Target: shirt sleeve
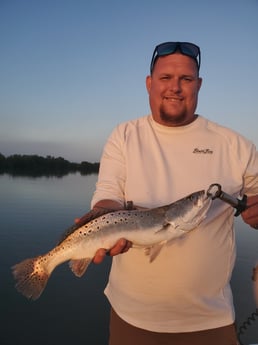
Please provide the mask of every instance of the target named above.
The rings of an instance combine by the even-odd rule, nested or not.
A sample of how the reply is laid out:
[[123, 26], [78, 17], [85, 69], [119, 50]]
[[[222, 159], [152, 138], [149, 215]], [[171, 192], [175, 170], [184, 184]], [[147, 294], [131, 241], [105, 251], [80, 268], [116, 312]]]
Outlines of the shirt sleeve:
[[124, 203], [124, 191], [126, 172], [126, 167], [125, 156], [123, 151], [124, 143], [124, 131], [121, 125], [114, 129], [112, 133], [105, 144], [103, 152], [100, 163], [100, 167], [98, 179], [96, 186], [96, 190], [94, 193], [91, 203], [91, 208], [99, 201], [104, 199], [108, 199], [113, 200], [119, 202], [122, 206]]
[[258, 153], [256, 149], [255, 145], [251, 145], [250, 154], [247, 166], [245, 171], [244, 178], [244, 185], [243, 192], [249, 196], [258, 194]]

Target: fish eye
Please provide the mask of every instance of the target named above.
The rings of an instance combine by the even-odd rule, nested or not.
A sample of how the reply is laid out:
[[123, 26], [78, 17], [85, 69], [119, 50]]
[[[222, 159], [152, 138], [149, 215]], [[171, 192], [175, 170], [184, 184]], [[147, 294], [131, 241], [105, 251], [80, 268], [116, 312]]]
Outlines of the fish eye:
[[190, 200], [191, 201], [195, 201], [196, 200], [196, 196], [197, 195], [193, 194], [189, 196]]

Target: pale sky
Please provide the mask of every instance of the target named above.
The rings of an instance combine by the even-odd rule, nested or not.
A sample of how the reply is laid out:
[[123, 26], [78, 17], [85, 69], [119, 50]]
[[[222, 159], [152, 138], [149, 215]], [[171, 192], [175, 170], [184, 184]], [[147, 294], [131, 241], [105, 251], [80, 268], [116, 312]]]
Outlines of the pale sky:
[[203, 79], [203, 84], [200, 92], [197, 113], [237, 131], [250, 138], [258, 147], [258, 0], [129, 0], [0, 0], [0, 153], [7, 156], [14, 153], [60, 156], [75, 162], [88, 161], [92, 162], [99, 161], [103, 146], [108, 136], [117, 124], [149, 113], [148, 97], [145, 87], [145, 78], [149, 71], [149, 65], [154, 47], [161, 42], [170, 41], [190, 41], [200, 46], [202, 53], [202, 64], [200, 74]]

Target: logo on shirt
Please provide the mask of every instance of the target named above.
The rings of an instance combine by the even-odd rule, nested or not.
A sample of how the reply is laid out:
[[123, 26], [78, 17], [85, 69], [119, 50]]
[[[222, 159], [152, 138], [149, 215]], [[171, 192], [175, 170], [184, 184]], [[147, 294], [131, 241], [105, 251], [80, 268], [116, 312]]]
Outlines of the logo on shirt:
[[213, 154], [213, 151], [211, 149], [207, 148], [199, 149], [201, 148], [195, 148], [193, 151], [194, 154]]

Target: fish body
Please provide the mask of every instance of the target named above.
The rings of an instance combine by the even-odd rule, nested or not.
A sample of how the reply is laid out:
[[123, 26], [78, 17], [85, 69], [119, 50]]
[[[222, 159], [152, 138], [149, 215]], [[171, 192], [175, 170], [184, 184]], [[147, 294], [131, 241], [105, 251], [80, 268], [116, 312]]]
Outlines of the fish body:
[[17, 282], [16, 287], [18, 291], [28, 298], [37, 299], [43, 291], [52, 272], [57, 266], [66, 261], [70, 261], [70, 268], [76, 276], [82, 276], [99, 248], [104, 248], [109, 250], [121, 237], [131, 241], [134, 247], [144, 248], [151, 261], [153, 261], [159, 253], [163, 245], [170, 241], [187, 233], [197, 227], [206, 216], [208, 210], [211, 204], [211, 197], [207, 196], [204, 190], [193, 193], [171, 204], [151, 209], [141, 210], [121, 210], [108, 213], [90, 221], [76, 228], [59, 244], [46, 254], [33, 258], [27, 259], [13, 266], [13, 275]]

